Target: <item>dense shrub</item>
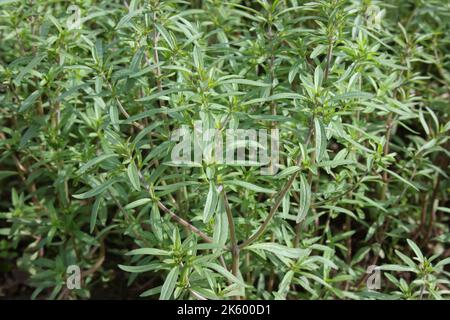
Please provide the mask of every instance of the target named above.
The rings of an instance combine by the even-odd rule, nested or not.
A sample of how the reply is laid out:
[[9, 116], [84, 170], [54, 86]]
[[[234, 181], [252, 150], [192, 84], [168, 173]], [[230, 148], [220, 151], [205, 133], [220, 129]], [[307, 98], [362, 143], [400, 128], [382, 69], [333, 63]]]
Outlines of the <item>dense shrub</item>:
[[[450, 250], [448, 191], [450, 72], [450, 6], [447, 0], [397, 0], [391, 1], [349, 0], [209, 1], [155, 0], [108, 1], [13, 1], [0, 2], [0, 296], [67, 299], [94, 297], [184, 299], [244, 298], [249, 299], [439, 299], [448, 297]], [[175, 133], [185, 137], [198, 120], [207, 129], [249, 129], [279, 133], [279, 160], [273, 153], [277, 145], [266, 145], [271, 152], [269, 172], [261, 172], [262, 163], [227, 163], [208, 158], [208, 146], [201, 142], [203, 162], [174, 163]], [[66, 286], [73, 264], [81, 269], [81, 288], [72, 290]], [[373, 279], [381, 275], [380, 288]]]

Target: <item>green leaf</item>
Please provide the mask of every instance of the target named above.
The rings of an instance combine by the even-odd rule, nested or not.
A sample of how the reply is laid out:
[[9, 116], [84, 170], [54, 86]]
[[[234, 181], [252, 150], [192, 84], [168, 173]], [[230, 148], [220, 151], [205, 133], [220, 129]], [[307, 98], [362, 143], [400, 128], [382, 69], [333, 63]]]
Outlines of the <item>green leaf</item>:
[[268, 97], [266, 98], [258, 98], [247, 101], [241, 104], [244, 106], [259, 103], [274, 101], [278, 100], [289, 99], [301, 99], [304, 97], [300, 95], [295, 93], [280, 93]]
[[137, 207], [140, 206], [144, 205], [152, 201], [150, 198], [143, 198], [138, 200], [137, 200], [130, 203], [125, 206], [124, 209], [132, 209]]
[[19, 174], [15, 171], [5, 170], [0, 170], [0, 180], [6, 178], [10, 176], [16, 175]]
[[248, 182], [237, 180], [234, 180], [230, 181], [226, 181], [226, 184], [231, 185], [239, 186], [252, 191], [259, 193], [275, 193], [276, 191], [258, 186]]
[[110, 119], [113, 126], [115, 126], [116, 130], [119, 130], [119, 125], [118, 127], [119, 119], [118, 109], [117, 106], [115, 104], [111, 104], [109, 111]]
[[28, 108], [32, 106], [35, 101], [39, 98], [40, 94], [39, 90], [36, 90], [28, 97], [22, 103], [19, 109], [19, 112], [23, 112], [27, 110], [28, 110]]
[[135, 249], [127, 253], [127, 255], [154, 255], [158, 256], [163, 255], [163, 256], [170, 255], [170, 252], [165, 250], [154, 248], [138, 248], [140, 249]]
[[428, 125], [426, 121], [423, 113], [422, 108], [420, 108], [419, 113], [419, 120], [424, 130], [427, 135], [430, 135], [430, 131]]
[[103, 59], [104, 55], [103, 42], [101, 38], [96, 38], [95, 45], [92, 49], [93, 57], [96, 63], [100, 65], [103, 65]]
[[[171, 93], [178, 93], [186, 91], [185, 89], [179, 88], [170, 88], [172, 89], [168, 89], [160, 91], [159, 91], [149, 96], [144, 97], [139, 99], [137, 99], [137, 101], [142, 102], [146, 102], [154, 100]], [[162, 110], [149, 110], [145, 112], [151, 112], [153, 111], [154, 112], [149, 115], [151, 115], [155, 113], [162, 112]], [[134, 118], [133, 118], [133, 120], [138, 120]]]
[[47, 17], [54, 25], [57, 29], [58, 29], [59, 33], [63, 32], [62, 26], [61, 25], [57, 19], [53, 16], [50, 13]]
[[397, 250], [395, 250], [395, 253], [400, 257], [402, 261], [408, 265], [409, 267], [414, 268], [416, 267], [416, 265], [413, 260], [412, 260], [408, 257], [399, 251]]
[[77, 194], [73, 195], [74, 198], [79, 199], [85, 199], [93, 197], [103, 192], [109, 188], [109, 187], [117, 181], [116, 179], [112, 179], [112, 180], [107, 181], [98, 185], [92, 189], [86, 192], [79, 194]]
[[310, 57], [311, 59], [315, 59], [318, 56], [326, 51], [327, 47], [326, 45], [319, 45], [314, 48], [315, 49], [311, 52]]
[[149, 264], [142, 265], [136, 266], [132, 266], [120, 265], [119, 263], [118, 267], [122, 270], [132, 273], [141, 273], [155, 270], [161, 267], [160, 263], [151, 263]]
[[353, 257], [351, 263], [351, 265], [354, 265], [358, 263], [364, 259], [370, 251], [372, 249], [369, 247], [364, 247], [360, 249], [359, 249]]
[[104, 154], [90, 160], [79, 168], [78, 172], [80, 175], [84, 173], [89, 169], [97, 164], [98, 164], [106, 160], [107, 159], [115, 157], [119, 157], [115, 154]]
[[206, 200], [203, 213], [203, 221], [204, 223], [208, 222], [211, 218], [216, 208], [218, 200], [218, 194], [215, 186], [213, 182], [211, 180], [208, 193]]
[[366, 92], [354, 91], [352, 92], [348, 92], [338, 95], [335, 96], [331, 99], [334, 101], [338, 101], [352, 99], [365, 99], [363, 100], [371, 99], [373, 96], [374, 95]]
[[250, 114], [247, 116], [251, 119], [262, 121], [279, 122], [284, 122], [291, 121], [292, 119], [292, 118], [284, 116], [278, 115], [254, 115]]
[[162, 288], [162, 286], [158, 286], [147, 290], [141, 294], [140, 293], [140, 297], [146, 297], [158, 294], [161, 292]]
[[277, 179], [281, 179], [291, 175], [301, 170], [302, 169], [298, 166], [293, 166], [286, 168], [279, 173], [274, 177]]
[[262, 87], [270, 87], [271, 85], [272, 84], [260, 82], [251, 80], [243, 79], [226, 79], [228, 80], [221, 81], [220, 84], [240, 84], [253, 86]]
[[138, 170], [133, 160], [128, 166], [127, 170], [127, 174], [130, 181], [133, 187], [136, 191], [140, 191], [141, 189], [139, 177]]
[[102, 200], [102, 196], [101, 198], [100, 196], [96, 198], [96, 200], [93, 205], [91, 213], [90, 226], [90, 232], [91, 234], [94, 230], [96, 224], [98, 213], [99, 208]]
[[119, 29], [129, 25], [132, 18], [141, 14], [143, 14], [142, 13], [144, 9], [143, 8], [138, 10], [132, 11], [126, 15], [125, 14], [117, 24], [115, 28], [115, 29]]
[[438, 262], [435, 266], [436, 269], [438, 269], [445, 266], [446, 265], [450, 264], [450, 257], [446, 258]]
[[323, 77], [324, 77], [323, 71], [319, 65], [315, 68], [314, 79], [314, 83], [316, 92], [318, 92], [320, 87], [322, 86]]
[[403, 266], [399, 265], [389, 264], [379, 266], [380, 270], [388, 271], [407, 272], [416, 272], [416, 270], [410, 267]]
[[356, 162], [352, 160], [344, 159], [343, 160], [339, 160], [323, 161], [317, 164], [318, 167], [329, 167], [334, 168], [338, 166], [347, 165], [351, 165], [356, 164]]
[[174, 50], [175, 49], [175, 45], [173, 42], [171, 37], [166, 28], [159, 24], [155, 24], [155, 26], [161, 34], [163, 38], [166, 42], [169, 45], [170, 49]]
[[227, 270], [221, 266], [215, 263], [207, 262], [203, 263], [202, 262], [202, 266], [206, 267], [213, 270], [217, 272], [232, 282], [241, 286], [244, 287], [246, 286], [244, 282], [235, 276]]
[[0, 6], [3, 5], [14, 3], [20, 1], [18, 0], [1, 0], [0, 2]]
[[411, 248], [420, 262], [424, 262], [424, 257], [420, 249], [412, 240], [408, 239], [407, 238], [407, 242], [408, 244]]
[[383, 205], [363, 195], [358, 193], [356, 196], [364, 201], [368, 204], [381, 210], [384, 212], [387, 212], [386, 208], [383, 207]]
[[356, 220], [358, 219], [353, 212], [347, 209], [341, 207], [326, 205], [322, 205], [324, 206], [320, 206], [320, 208], [328, 209], [332, 211], [339, 212], [347, 215], [351, 217]]
[[18, 74], [14, 80], [14, 82], [18, 85], [22, 81], [23, 77], [35, 68], [46, 56], [46, 54], [37, 54], [26, 67], [21, 69], [20, 73]]
[[419, 189], [413, 184], [404, 178], [402, 177], [398, 174], [388, 169], [385, 169], [383, 168], [381, 169], [387, 172], [395, 177], [406, 184], [414, 189], [414, 190], [419, 191]]
[[161, 289], [160, 300], [169, 300], [172, 295], [175, 288], [179, 273], [179, 267], [177, 266], [173, 268], [172, 268], [168, 275], [167, 276], [165, 281]]
[[228, 234], [229, 226], [228, 221], [225, 210], [223, 198], [219, 197], [217, 209], [217, 213], [214, 219], [214, 232], [213, 237], [214, 243], [218, 244], [221, 247], [225, 245], [228, 238]]
[[295, 248], [289, 248], [279, 244], [275, 243], [269, 243], [271, 242], [267, 243], [259, 243], [250, 245], [245, 248], [248, 249], [253, 249], [265, 250], [273, 253], [280, 256], [290, 258], [294, 258], [292, 259], [298, 258], [304, 254], [304, 250], [303, 249]]
[[282, 203], [282, 216], [284, 219], [288, 218], [290, 210], [290, 196], [288, 191], [284, 197], [283, 196]]
[[152, 205], [152, 208], [150, 216], [150, 220], [153, 232], [158, 240], [161, 241], [163, 240], [163, 232], [162, 221], [158, 205], [155, 201]]
[[294, 271], [290, 270], [284, 275], [284, 276], [280, 284], [279, 285], [277, 293], [278, 295], [278, 299], [285, 299], [290, 287], [292, 280], [294, 276]]
[[309, 209], [311, 200], [311, 187], [306, 179], [303, 174], [300, 174], [300, 200], [298, 212], [296, 220], [296, 223], [298, 223], [305, 219]]
[[32, 125], [25, 131], [20, 140], [19, 145], [19, 149], [21, 149], [25, 147], [29, 142], [29, 141], [37, 136], [39, 132], [40, 128], [40, 126], [36, 125]]
[[430, 149], [435, 146], [437, 141], [436, 140], [434, 137], [433, 139], [432, 139], [424, 144], [417, 150], [416, 154], [420, 154], [420, 153], [429, 149]]
[[316, 161], [319, 162], [321, 161], [325, 154], [327, 145], [327, 140], [325, 130], [323, 124], [320, 119], [316, 118], [314, 118], [315, 138]]

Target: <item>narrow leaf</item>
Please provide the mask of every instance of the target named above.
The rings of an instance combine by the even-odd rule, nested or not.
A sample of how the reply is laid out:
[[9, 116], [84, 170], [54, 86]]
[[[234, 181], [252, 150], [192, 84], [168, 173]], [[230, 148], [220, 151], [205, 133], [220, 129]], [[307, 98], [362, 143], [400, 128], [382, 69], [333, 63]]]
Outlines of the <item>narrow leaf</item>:
[[300, 199], [299, 208], [296, 220], [296, 224], [302, 221], [306, 216], [308, 212], [310, 206], [311, 198], [311, 188], [307, 180], [302, 173], [300, 176]]
[[127, 171], [128, 176], [131, 183], [133, 187], [136, 191], [140, 191], [140, 183], [139, 179], [138, 170], [133, 160], [129, 165]]
[[173, 268], [172, 268], [168, 275], [161, 289], [160, 300], [167, 300], [171, 297], [173, 292], [175, 288], [179, 273], [179, 267], [177, 266]]
[[321, 161], [326, 151], [327, 141], [325, 130], [323, 124], [320, 119], [316, 118], [314, 118], [315, 130], [315, 141], [316, 157], [316, 161], [319, 162]]
[[139, 206], [141, 206], [148, 203], [152, 201], [150, 198], [144, 198], [142, 199], [141, 199], [134, 201], [130, 203], [123, 208], [127, 209], [131, 209], [135, 208]]

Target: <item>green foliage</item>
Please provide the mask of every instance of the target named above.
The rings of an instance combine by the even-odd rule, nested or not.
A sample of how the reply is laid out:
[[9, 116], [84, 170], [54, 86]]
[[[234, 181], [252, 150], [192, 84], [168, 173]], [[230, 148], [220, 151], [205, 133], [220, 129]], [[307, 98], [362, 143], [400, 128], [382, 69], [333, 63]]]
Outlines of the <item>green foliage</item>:
[[[450, 248], [448, 195], [450, 72], [450, 6], [447, 0], [331, 0], [327, 1], [275, 0], [185, 1], [179, 0], [77, 1], [71, 10], [67, 1], [0, 1], [0, 295], [56, 299], [103, 297], [106, 290], [115, 297], [179, 299], [446, 299], [450, 292]], [[171, 161], [173, 131], [185, 126], [193, 131], [197, 119], [216, 129], [279, 129], [280, 171], [264, 176], [258, 166], [221, 163], [210, 159], [178, 166]], [[81, 289], [67, 290], [67, 267], [74, 264], [81, 268]], [[382, 281], [379, 291], [366, 288], [368, 266], [379, 265]], [[19, 268], [28, 275], [26, 282], [13, 278]]]

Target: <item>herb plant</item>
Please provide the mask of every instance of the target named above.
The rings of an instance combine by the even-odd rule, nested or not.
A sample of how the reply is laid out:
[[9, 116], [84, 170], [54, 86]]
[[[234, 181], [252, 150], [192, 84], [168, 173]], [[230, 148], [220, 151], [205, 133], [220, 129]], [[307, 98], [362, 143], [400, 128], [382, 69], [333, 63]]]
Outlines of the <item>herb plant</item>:
[[[444, 299], [449, 297], [450, 234], [448, 197], [450, 72], [450, 3], [445, 0], [326, 0], [313, 2], [297, 0], [204, 0], [152, 0], [14, 1], [0, 1], [0, 296], [40, 299], [135, 298], [192, 299]], [[199, 162], [173, 163], [174, 133], [181, 128], [189, 129], [178, 138], [184, 138], [194, 131], [196, 120], [206, 127], [224, 133], [233, 128], [278, 133], [278, 145], [268, 144], [266, 150], [278, 148], [279, 155], [269, 157], [268, 171], [263, 174], [261, 164], [229, 163], [206, 157]], [[69, 289], [70, 265], [80, 269], [80, 288]], [[382, 280], [376, 289], [367, 285], [377, 274]], [[208, 154], [207, 145], [200, 146], [203, 155]], [[241, 150], [251, 150], [244, 140]], [[366, 272], [371, 265], [377, 273]]]

